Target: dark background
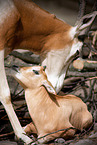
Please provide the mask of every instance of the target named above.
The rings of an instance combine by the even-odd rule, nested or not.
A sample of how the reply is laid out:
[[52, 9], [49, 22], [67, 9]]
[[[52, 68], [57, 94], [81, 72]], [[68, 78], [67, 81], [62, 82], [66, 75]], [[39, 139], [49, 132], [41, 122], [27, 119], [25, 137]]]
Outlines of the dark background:
[[[69, 24], [74, 25], [76, 21], [78, 16], [79, 6], [79, 0], [31, 0], [40, 6], [42, 8], [50, 12], [51, 13], [55, 14], [57, 17], [63, 20]], [[86, 0], [86, 9], [85, 14], [90, 13], [92, 11], [94, 3], [95, 3], [95, 0]], [[96, 4], [96, 10], [97, 8], [97, 2]]]

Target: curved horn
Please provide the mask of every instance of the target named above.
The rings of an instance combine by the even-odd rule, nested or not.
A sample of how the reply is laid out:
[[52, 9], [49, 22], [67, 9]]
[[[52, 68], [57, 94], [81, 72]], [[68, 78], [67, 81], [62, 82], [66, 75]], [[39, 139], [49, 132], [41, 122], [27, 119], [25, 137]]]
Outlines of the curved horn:
[[95, 11], [82, 17], [79, 21], [76, 26], [76, 32], [78, 36], [81, 32], [81, 30], [84, 35], [87, 31], [87, 30], [89, 26], [90, 28], [93, 23], [97, 15], [97, 11]]
[[74, 24], [77, 25], [77, 24], [82, 17], [83, 15], [84, 17], [86, 6], [86, 0], [79, 0], [79, 9], [77, 18], [77, 22]]

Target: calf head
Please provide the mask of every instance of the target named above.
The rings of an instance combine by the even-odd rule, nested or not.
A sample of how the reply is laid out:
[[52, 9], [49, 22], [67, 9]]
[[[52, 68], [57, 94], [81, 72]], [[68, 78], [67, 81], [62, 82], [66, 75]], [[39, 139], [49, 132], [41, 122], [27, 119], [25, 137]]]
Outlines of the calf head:
[[47, 76], [45, 72], [45, 68], [47, 67], [43, 66], [45, 67], [41, 66], [26, 67], [22, 67], [20, 68], [16, 66], [13, 66], [14, 74], [12, 71], [12, 73], [14, 77], [21, 85], [24, 89], [35, 89], [39, 87], [44, 86], [47, 90], [50, 94], [51, 93], [56, 94], [56, 91], [55, 90], [49, 81], [48, 82]]

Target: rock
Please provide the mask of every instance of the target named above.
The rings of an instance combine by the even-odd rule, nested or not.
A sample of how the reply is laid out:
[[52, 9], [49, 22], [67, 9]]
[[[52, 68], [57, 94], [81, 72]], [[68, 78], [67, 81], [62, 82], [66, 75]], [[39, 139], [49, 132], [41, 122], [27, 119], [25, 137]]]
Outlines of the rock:
[[54, 142], [60, 144], [66, 143], [64, 142], [66, 141], [62, 138], [57, 138], [57, 140], [56, 138]]
[[92, 139], [93, 139], [97, 138], [97, 132], [92, 135], [88, 137]]
[[70, 143], [70, 145], [97, 145], [97, 142], [93, 141], [89, 139], [82, 139], [84, 140], [80, 140], [76, 143]]
[[9, 84], [10, 90], [12, 94], [15, 92], [15, 93], [14, 96], [15, 95], [21, 91], [23, 89], [13, 77], [8, 75], [7, 78]]

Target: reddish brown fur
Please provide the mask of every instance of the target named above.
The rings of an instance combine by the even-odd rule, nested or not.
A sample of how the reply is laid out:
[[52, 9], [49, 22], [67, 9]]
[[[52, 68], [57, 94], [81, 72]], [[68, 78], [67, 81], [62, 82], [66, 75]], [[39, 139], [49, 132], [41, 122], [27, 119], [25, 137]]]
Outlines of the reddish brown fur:
[[[4, 22], [2, 26], [0, 26], [2, 31], [1, 30], [2, 42], [3, 44], [1, 45], [0, 49], [1, 49], [5, 48], [2, 45], [5, 45], [5, 47], [10, 47], [12, 49], [26, 49], [30, 50], [39, 54], [45, 51], [48, 51], [52, 49], [59, 49], [64, 48], [67, 44], [71, 43], [71, 39], [68, 33], [71, 27], [71, 26], [58, 19], [53, 15], [47, 12], [39, 7], [31, 1], [29, 0], [23, 0], [19, 1], [17, 0], [13, 0], [14, 3], [17, 9], [14, 14], [14, 12], [13, 12], [11, 13]], [[15, 13], [17, 14], [14, 18]], [[12, 13], [13, 13], [13, 17], [12, 14]], [[5, 25], [8, 24], [7, 26]], [[26, 10], [26, 14], [25, 12]], [[36, 30], [35, 28], [36, 26]]]
[[[78, 39], [74, 37], [76, 33], [76, 27], [73, 27], [66, 23], [56, 18], [55, 15], [51, 14], [37, 6], [36, 4], [31, 1], [33, 0], [20, 0], [22, 1], [14, 0], [5, 0], [4, 2], [2, 1], [0, 9], [2, 14], [0, 18], [1, 19], [0, 28], [0, 49], [3, 53], [3, 48], [4, 50], [5, 56], [15, 49], [24, 49], [29, 50], [35, 53], [40, 55], [41, 63], [42, 65], [46, 65], [47, 67], [46, 72], [49, 80], [56, 89], [57, 93], [62, 87], [64, 78], [69, 64], [72, 60], [71, 57], [75, 55], [77, 50], [80, 50], [82, 44]], [[57, 63], [56, 68], [54, 68], [54, 71], [53, 74], [51, 70], [55, 63], [57, 58], [60, 59]], [[53, 75], [55, 77], [53, 81], [52, 79]], [[6, 4], [4, 7], [4, 3]], [[2, 7], [3, 4], [3, 9]], [[63, 75], [64, 72], [64, 77]]]

